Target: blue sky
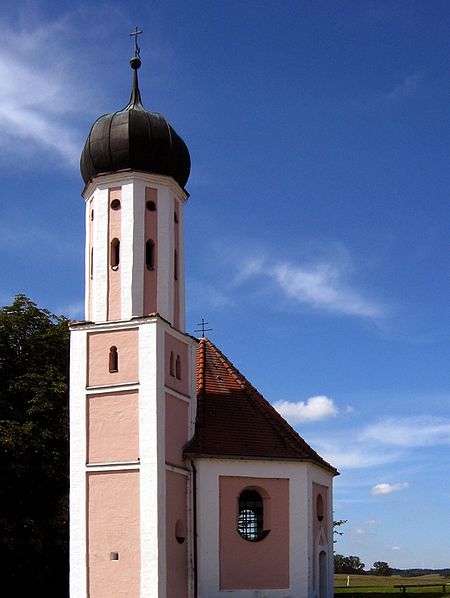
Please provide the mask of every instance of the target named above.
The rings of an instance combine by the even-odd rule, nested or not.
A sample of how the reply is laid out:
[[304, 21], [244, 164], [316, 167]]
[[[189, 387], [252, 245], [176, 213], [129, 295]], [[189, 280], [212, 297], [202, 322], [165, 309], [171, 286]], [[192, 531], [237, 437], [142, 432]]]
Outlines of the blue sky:
[[360, 556], [369, 568], [375, 560], [385, 560], [394, 566], [450, 567], [450, 471], [448, 191], [449, 185], [449, 4], [443, 1], [238, 1], [68, 2], [3, 2], [0, 43], [0, 166], [2, 179], [0, 209], [0, 303], [9, 304], [16, 293], [25, 293], [41, 306], [77, 318], [83, 303], [83, 205], [78, 160], [88, 129], [98, 115], [122, 108], [128, 101], [131, 79], [128, 62], [133, 46], [128, 34], [137, 24], [142, 28], [140, 83], [145, 107], [162, 112], [190, 146], [192, 164], [186, 218], [187, 317], [190, 333], [203, 316], [212, 326], [211, 338], [318, 451], [342, 471], [335, 485], [335, 518], [349, 519], [336, 551]]

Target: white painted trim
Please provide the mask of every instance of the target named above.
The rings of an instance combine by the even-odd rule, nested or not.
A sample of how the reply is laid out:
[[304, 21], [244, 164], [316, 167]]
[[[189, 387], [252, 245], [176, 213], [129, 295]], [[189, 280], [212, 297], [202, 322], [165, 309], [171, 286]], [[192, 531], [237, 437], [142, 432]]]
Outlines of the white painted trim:
[[86, 464], [86, 472], [96, 472], [113, 471], [117, 471], [140, 470], [140, 462], [138, 459], [137, 461], [123, 462], [98, 462], [90, 463]]
[[145, 190], [146, 184], [141, 180], [136, 180], [134, 184], [133, 193], [134, 220], [133, 223], [133, 245], [132, 249], [133, 257], [133, 280], [131, 292], [132, 294], [132, 316], [142, 316], [144, 312], [144, 291], [145, 253]]
[[110, 385], [92, 386], [86, 387], [86, 394], [90, 396], [92, 395], [117, 394], [124, 392], [139, 391], [139, 382], [135, 383], [123, 383], [115, 385]]
[[83, 197], [87, 198], [94, 192], [96, 188], [101, 189], [106, 189], [109, 187], [116, 187], [121, 186], [130, 182], [141, 181], [147, 186], [151, 186], [156, 188], [163, 187], [167, 187], [183, 202], [187, 201], [188, 195], [186, 191], [181, 188], [175, 180], [170, 177], [166, 176], [147, 173], [134, 171], [123, 172], [101, 175], [94, 178], [83, 191]]
[[165, 393], [171, 396], [184, 402], [189, 405], [191, 403], [192, 399], [189, 395], [183, 394], [175, 390], [168, 386], [165, 386]]
[[179, 253], [178, 257], [179, 263], [179, 274], [178, 278], [179, 298], [179, 326], [181, 331], [185, 331], [186, 322], [185, 324], [186, 317], [185, 312], [186, 312], [185, 305], [185, 257], [184, 234], [184, 206], [182, 201], [178, 201], [178, 220], [179, 218], [178, 227], [178, 249]]
[[166, 471], [170, 471], [179, 474], [186, 476], [189, 476], [189, 471], [186, 469], [176, 465], [167, 462], [166, 461], [165, 466]]
[[157, 344], [158, 328], [156, 324], [141, 325], [139, 332], [139, 366], [140, 386], [139, 409], [139, 439], [141, 464], [140, 485], [140, 517], [141, 539], [141, 598], [155, 597], [162, 598], [159, 568], [159, 561], [163, 553], [159, 544], [160, 506], [159, 494], [162, 481], [159, 476], [158, 459], [158, 365]]
[[85, 467], [86, 459], [86, 408], [85, 385], [86, 379], [87, 345], [86, 333], [82, 331], [73, 331], [71, 335], [70, 386], [70, 594], [71, 598], [86, 598], [87, 592], [87, 562], [86, 481]]
[[107, 317], [108, 287], [109, 263], [109, 244], [108, 240], [109, 232], [109, 195], [107, 187], [106, 189], [96, 189], [93, 202], [94, 214], [93, 242], [94, 254], [93, 291], [93, 302], [92, 317], [95, 322], [100, 321], [106, 321]]
[[134, 211], [134, 193], [133, 184], [126, 184], [121, 186], [121, 240], [121, 255], [120, 259], [121, 283], [121, 319], [126, 320], [132, 318], [132, 296], [133, 274], [133, 264], [134, 260], [133, 249], [133, 241], [134, 233], [133, 229]]
[[90, 285], [94, 283], [90, 279], [90, 226], [94, 226], [90, 222], [90, 213], [92, 208], [91, 203], [93, 204], [92, 198], [89, 198], [85, 204], [85, 319], [89, 320], [90, 316], [89, 310], [90, 292]]

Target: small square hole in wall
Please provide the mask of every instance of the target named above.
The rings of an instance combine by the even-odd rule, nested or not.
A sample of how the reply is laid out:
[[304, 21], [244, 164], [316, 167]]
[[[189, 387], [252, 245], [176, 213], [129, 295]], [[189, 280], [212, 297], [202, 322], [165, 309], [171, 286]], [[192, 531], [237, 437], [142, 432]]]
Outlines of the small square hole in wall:
[[110, 552], [110, 560], [114, 560], [115, 561], [119, 560], [119, 553], [117, 552]]

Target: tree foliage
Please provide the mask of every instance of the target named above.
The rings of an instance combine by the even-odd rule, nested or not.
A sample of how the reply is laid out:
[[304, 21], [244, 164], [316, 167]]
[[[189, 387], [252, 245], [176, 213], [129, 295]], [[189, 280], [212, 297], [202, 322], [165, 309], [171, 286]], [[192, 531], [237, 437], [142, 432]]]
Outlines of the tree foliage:
[[375, 575], [384, 576], [388, 576], [392, 575], [392, 572], [388, 563], [383, 561], [377, 561], [373, 563], [372, 572]]
[[357, 574], [364, 573], [365, 564], [361, 561], [359, 557], [355, 556], [344, 556], [337, 553], [334, 557], [334, 573]]
[[0, 488], [0, 551], [3, 572], [2, 583], [4, 594], [10, 598], [29, 596], [36, 598], [47, 596], [67, 597], [68, 557], [68, 371], [69, 350], [67, 322], [38, 307], [24, 295], [18, 295], [12, 305], [0, 309], [0, 473], [2, 481]]

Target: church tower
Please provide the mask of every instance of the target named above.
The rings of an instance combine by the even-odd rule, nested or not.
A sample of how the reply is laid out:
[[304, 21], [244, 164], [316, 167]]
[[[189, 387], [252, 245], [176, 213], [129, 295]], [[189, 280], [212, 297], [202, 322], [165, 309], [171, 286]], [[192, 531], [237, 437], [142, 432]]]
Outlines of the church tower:
[[93, 124], [81, 155], [81, 173], [85, 183], [86, 227], [85, 321], [71, 324], [70, 447], [71, 455], [70, 598], [186, 597], [191, 594], [192, 543], [189, 539], [191, 524], [188, 511], [189, 473], [183, 457], [183, 447], [193, 435], [196, 412], [195, 372], [196, 340], [185, 334], [183, 212], [188, 195], [184, 188], [190, 172], [190, 156], [184, 142], [162, 115], [144, 109], [138, 85], [139, 49], [135, 41], [135, 55], [130, 62], [134, 74], [130, 101], [123, 110], [102, 116]]

